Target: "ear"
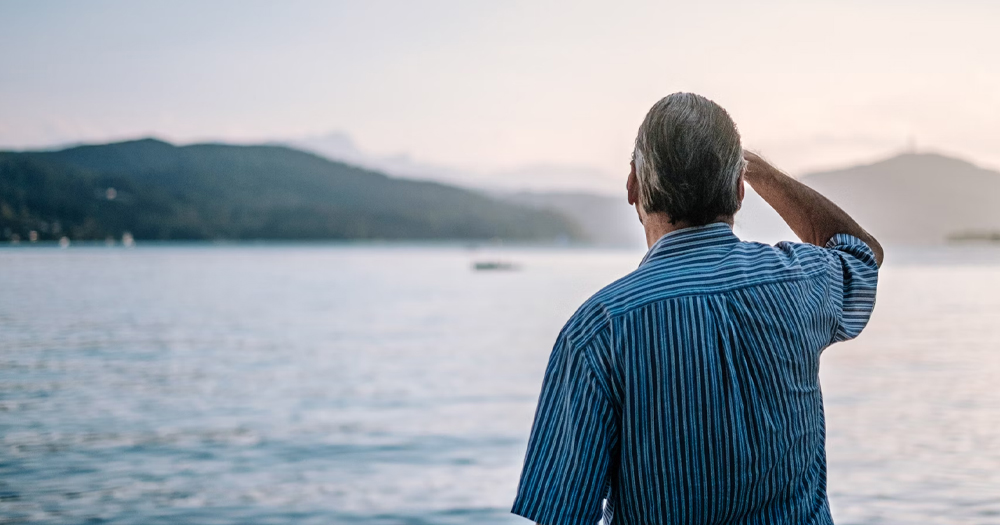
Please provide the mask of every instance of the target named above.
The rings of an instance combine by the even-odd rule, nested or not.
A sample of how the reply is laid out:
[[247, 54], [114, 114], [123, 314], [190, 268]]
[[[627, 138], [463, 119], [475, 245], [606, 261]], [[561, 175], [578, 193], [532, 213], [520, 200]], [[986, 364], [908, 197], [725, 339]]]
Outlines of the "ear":
[[638, 183], [635, 165], [635, 161], [630, 161], [630, 172], [627, 181], [627, 186], [626, 184], [628, 202], [630, 205], [634, 205], [639, 201], [638, 194]]
[[738, 195], [741, 205], [745, 196], [745, 174], [746, 170], [744, 169], [740, 176], [738, 180]]

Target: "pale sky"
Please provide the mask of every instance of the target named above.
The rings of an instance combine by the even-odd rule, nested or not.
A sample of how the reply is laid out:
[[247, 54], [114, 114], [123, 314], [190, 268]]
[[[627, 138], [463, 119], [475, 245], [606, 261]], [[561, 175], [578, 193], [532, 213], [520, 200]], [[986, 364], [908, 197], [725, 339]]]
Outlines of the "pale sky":
[[156, 136], [182, 143], [204, 140], [269, 141], [343, 131], [363, 149], [377, 155], [406, 154], [423, 163], [499, 173], [530, 165], [562, 165], [595, 168], [619, 185], [639, 122], [654, 101], [674, 91], [695, 91], [727, 107], [741, 128], [745, 143], [793, 173], [883, 158], [909, 147], [948, 153], [1000, 169], [1000, 1], [683, 2], [405, 1], [310, 2], [274, 1], [57, 2], [0, 0], [0, 149]]

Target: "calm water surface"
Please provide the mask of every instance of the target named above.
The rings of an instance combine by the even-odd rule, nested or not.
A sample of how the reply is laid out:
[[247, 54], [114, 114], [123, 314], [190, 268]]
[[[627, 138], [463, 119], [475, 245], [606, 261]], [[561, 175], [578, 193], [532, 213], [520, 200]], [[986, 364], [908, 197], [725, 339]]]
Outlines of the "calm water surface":
[[[587, 296], [635, 267], [643, 253], [565, 249], [510, 249], [475, 252], [457, 247], [323, 246], [141, 246], [136, 249], [73, 248], [0, 248], [0, 523], [251, 523], [480, 524], [525, 522], [508, 514], [549, 349], [564, 321]], [[822, 377], [827, 406], [830, 501], [838, 524], [1000, 524], [1000, 248], [893, 251], [882, 273], [877, 312], [859, 340], [830, 347], [823, 356]], [[473, 272], [470, 263], [486, 256], [505, 258], [521, 266], [514, 272]]]

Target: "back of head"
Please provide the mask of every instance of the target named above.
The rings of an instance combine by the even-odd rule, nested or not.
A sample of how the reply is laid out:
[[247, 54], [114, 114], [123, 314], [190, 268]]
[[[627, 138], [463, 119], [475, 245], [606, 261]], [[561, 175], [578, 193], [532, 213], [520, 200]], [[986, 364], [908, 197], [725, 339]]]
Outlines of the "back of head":
[[685, 222], [692, 226], [708, 224], [718, 219], [731, 217], [738, 211], [741, 201], [738, 182], [745, 165], [739, 133], [733, 120], [721, 106], [702, 96], [689, 93], [674, 93], [657, 102], [646, 115], [636, 139], [634, 157], [639, 185], [640, 202], [646, 213], [666, 213], [672, 223]]

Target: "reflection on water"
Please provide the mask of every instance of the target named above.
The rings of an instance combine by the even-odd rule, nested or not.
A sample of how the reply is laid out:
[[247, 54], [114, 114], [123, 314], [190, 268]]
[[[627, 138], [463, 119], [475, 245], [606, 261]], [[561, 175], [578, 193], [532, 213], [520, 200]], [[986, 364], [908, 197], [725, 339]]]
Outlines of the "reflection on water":
[[[0, 522], [78, 523], [91, 519], [112, 523], [521, 523], [508, 515], [543, 369], [560, 325], [591, 292], [635, 267], [642, 253], [571, 250], [503, 250], [502, 258], [518, 264], [517, 272], [474, 272], [475, 253], [448, 247], [140, 247], [134, 250], [72, 247], [68, 249], [2, 249], [0, 260]], [[859, 340], [830, 348], [823, 358], [823, 383], [827, 402], [831, 499], [837, 523], [1000, 523], [1000, 332], [1000, 250], [940, 251], [902, 253], [884, 269], [875, 318]]]

